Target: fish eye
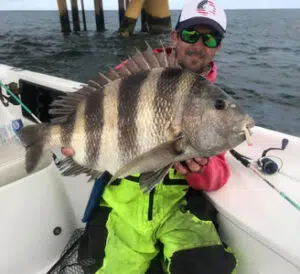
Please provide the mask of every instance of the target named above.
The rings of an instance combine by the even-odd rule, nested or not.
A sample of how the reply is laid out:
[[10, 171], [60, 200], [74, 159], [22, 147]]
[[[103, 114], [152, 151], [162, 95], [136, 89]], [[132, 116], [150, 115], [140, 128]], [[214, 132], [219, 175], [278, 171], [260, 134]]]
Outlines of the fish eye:
[[225, 109], [226, 104], [224, 100], [220, 99], [218, 99], [215, 101], [215, 105], [214, 105], [216, 109], [221, 110]]

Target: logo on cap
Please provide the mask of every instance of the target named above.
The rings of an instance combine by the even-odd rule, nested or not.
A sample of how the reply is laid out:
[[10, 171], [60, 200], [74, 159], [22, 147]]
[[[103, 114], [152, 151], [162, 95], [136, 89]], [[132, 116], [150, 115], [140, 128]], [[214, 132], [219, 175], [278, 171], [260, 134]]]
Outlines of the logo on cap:
[[204, 0], [200, 2], [197, 7], [197, 12], [205, 16], [209, 15], [207, 14], [211, 14], [215, 15], [216, 13], [216, 9], [215, 5], [213, 1], [205, 0]]

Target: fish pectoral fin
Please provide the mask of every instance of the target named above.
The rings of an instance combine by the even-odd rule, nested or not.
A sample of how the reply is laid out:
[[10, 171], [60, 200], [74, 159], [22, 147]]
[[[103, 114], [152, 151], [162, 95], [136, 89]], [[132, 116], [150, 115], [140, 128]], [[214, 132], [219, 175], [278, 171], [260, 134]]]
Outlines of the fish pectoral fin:
[[89, 176], [90, 176], [89, 181], [88, 179], [89, 182], [99, 177], [102, 173], [92, 169], [84, 167], [75, 162], [72, 158], [73, 157], [67, 157], [62, 160], [56, 161], [55, 162], [56, 166], [58, 167], [61, 173], [61, 175], [66, 176], [76, 176], [80, 174], [84, 173]]
[[143, 192], [146, 193], [150, 192], [168, 173], [173, 164], [170, 164], [158, 170], [150, 172], [142, 173], [139, 179], [140, 187]]
[[172, 164], [175, 158], [184, 152], [184, 146], [185, 142], [184, 134], [180, 133], [174, 140], [166, 142], [142, 154], [134, 159], [123, 167], [118, 170], [111, 179], [108, 184], [112, 183], [115, 180], [119, 178], [123, 178], [129, 175], [136, 173], [143, 172], [145, 171], [146, 173], [155, 171], [156, 172], [162, 167], [166, 167]]
[[183, 133], [181, 132], [179, 132], [174, 143], [174, 150], [177, 154], [181, 154], [185, 152], [187, 141], [186, 143], [186, 139]]

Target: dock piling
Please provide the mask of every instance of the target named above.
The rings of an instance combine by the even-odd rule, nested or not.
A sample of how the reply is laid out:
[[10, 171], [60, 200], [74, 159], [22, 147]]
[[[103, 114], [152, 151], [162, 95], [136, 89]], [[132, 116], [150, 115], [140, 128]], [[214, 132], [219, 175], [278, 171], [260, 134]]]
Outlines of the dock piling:
[[70, 23], [68, 13], [66, 0], [57, 0], [57, 1], [59, 12], [61, 27], [61, 31], [65, 33], [67, 33], [71, 32]]
[[119, 16], [119, 22], [120, 26], [121, 26], [125, 13], [125, 0], [118, 0]]
[[138, 18], [141, 13], [145, 0], [131, 0], [126, 10], [124, 18], [120, 26], [119, 31], [120, 35], [125, 37], [131, 35], [133, 32]]
[[96, 27], [97, 31], [104, 31], [105, 29], [104, 17], [103, 8], [102, 0], [94, 0], [95, 10]]
[[72, 17], [73, 21], [73, 31], [77, 32], [80, 31], [80, 25], [79, 14], [77, 0], [71, 0]]
[[81, 0], [81, 5], [82, 13], [82, 17], [83, 21], [84, 31], [87, 31], [86, 23], [85, 12], [84, 4], [84, 0]]
[[[128, 36], [132, 34], [139, 16], [141, 15], [141, 32], [145, 32], [153, 34], [169, 32], [171, 29], [171, 19], [168, 0], [118, 0], [119, 12], [119, 34], [122, 36]], [[67, 33], [71, 32], [71, 31], [66, 0], [57, 0], [62, 32]], [[97, 31], [104, 31], [105, 29], [104, 13], [103, 8], [103, 0], [94, 0], [96, 28]], [[81, 30], [78, 6], [77, 0], [70, 0], [71, 2], [73, 29], [74, 33]], [[83, 30], [87, 31], [84, 4], [84, 0], [81, 0], [81, 4], [83, 25]]]
[[170, 31], [172, 26], [171, 25], [171, 17], [170, 13], [168, 0], [146, 0], [144, 6], [145, 12], [144, 16], [146, 21], [147, 32], [154, 34], [159, 33], [165, 33]]
[[148, 22], [146, 21], [148, 21], [147, 18], [147, 14], [144, 8], [143, 8], [141, 12], [141, 32], [148, 32], [149, 30]]

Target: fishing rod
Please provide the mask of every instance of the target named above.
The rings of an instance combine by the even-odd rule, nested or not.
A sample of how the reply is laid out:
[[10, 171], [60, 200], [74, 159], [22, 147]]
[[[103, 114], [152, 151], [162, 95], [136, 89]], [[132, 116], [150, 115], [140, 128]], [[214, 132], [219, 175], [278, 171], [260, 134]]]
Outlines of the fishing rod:
[[[262, 175], [261, 172], [268, 174], [273, 174], [279, 170], [278, 166], [272, 159], [268, 158], [265, 157], [267, 152], [270, 150], [284, 150], [288, 143], [288, 139], [283, 139], [281, 148], [272, 148], [268, 149], [263, 152], [263, 156], [257, 161], [255, 161], [239, 153], [235, 150], [233, 149], [229, 150], [233, 157], [243, 164], [246, 168], [248, 168], [253, 172], [261, 179], [266, 183], [279, 194], [295, 208], [299, 211], [300, 211], [300, 205], [298, 204], [293, 200], [285, 193], [279, 189]], [[256, 168], [253, 164], [253, 161], [257, 163], [261, 170], [261, 171]]]
[[22, 106], [24, 110], [28, 112], [28, 113], [36, 122], [40, 124], [42, 123], [26, 105], [11, 91], [7, 86], [2, 83], [2, 81], [0, 81], [1, 88], [2, 86], [7, 92], [9, 94]]

